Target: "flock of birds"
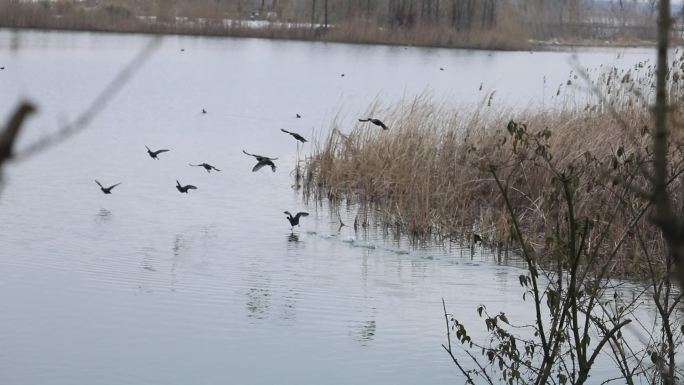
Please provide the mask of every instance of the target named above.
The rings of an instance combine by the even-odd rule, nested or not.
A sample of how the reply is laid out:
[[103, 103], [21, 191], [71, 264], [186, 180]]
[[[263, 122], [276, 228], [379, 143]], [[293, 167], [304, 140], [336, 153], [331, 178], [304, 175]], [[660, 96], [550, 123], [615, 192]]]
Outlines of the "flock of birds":
[[[249, 153], [242, 149], [243, 154], [256, 158], [257, 164], [252, 168], [252, 172], [256, 172], [268, 165], [274, 173], [276, 171], [275, 158]], [[299, 226], [300, 218], [308, 216], [308, 212], [299, 212], [293, 215], [288, 211], [284, 211], [293, 231], [294, 226]], [[183, 185], [176, 179], [176, 189], [181, 193], [187, 194], [190, 190], [196, 190], [198, 186], [190, 185]], [[148, 155], [154, 160], [159, 160], [159, 154], [171, 151], [168, 149], [151, 150], [147, 145], [145, 145]], [[123, 183], [120, 182], [110, 186], [106, 187], [97, 180], [95, 182], [103, 193], [108, 195], [112, 194], [112, 190]], [[212, 171], [220, 172], [221, 170], [210, 164], [204, 162], [199, 164], [195, 164], [189, 163], [189, 166], [196, 167], [203, 167], [209, 174]], [[357, 119], [361, 122], [369, 122], [385, 130], [389, 129], [381, 120], [374, 118], [367, 118], [365, 119]], [[302, 144], [308, 141], [300, 134], [283, 129], [281, 131], [292, 136], [296, 140]], [[207, 111], [203, 108], [201, 112], [206, 115]], [[295, 118], [301, 118], [301, 115], [297, 113]]]

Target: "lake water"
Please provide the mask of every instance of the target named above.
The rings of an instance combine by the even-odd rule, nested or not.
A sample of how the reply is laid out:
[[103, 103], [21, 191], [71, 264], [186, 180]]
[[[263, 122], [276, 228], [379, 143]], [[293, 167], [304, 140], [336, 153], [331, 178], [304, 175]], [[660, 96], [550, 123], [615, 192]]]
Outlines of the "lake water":
[[[298, 146], [281, 128], [295, 130], [308, 138], [324, 134], [337, 114], [342, 125], [360, 116], [376, 98], [386, 104], [426, 92], [438, 99], [467, 104], [480, 103], [488, 91], [496, 90], [496, 101], [519, 107], [553, 104], [552, 96], [571, 71], [571, 52], [499, 52], [170, 36], [127, 86], [85, 132], [43, 154], [7, 167], [0, 199], [0, 384], [406, 384], [463, 382], [441, 345], [445, 340], [441, 297], [461, 321], [480, 324], [475, 309], [479, 303], [507, 313], [509, 319], [528, 319], [530, 310], [522, 304], [516, 264], [498, 264], [493, 256], [460, 249], [457, 245], [412, 247], [406, 241], [376, 234], [355, 234], [348, 226], [338, 231], [337, 218], [325, 208], [307, 207], [292, 186]], [[41, 112], [30, 120], [19, 148], [75, 118], [149, 39], [146, 35], [30, 32], [17, 33], [0, 30], [0, 119], [5, 119], [19, 99], [28, 98], [36, 102]], [[627, 67], [654, 54], [647, 49], [611, 50], [586, 49], [578, 54], [579, 63], [591, 68], [608, 63]], [[275, 174], [267, 167], [253, 174], [254, 161], [240, 150], [277, 157]], [[311, 213], [292, 234], [283, 213], [305, 209]], [[144, 146], [172, 149], [155, 161], [148, 156]], [[110, 195], [101, 194], [93, 179], [107, 185], [122, 182]], [[187, 195], [176, 192], [175, 180], [199, 187]], [[187, 163], [209, 162], [223, 171], [210, 173]], [[354, 211], [340, 213], [347, 224], [353, 223]], [[300, 151], [306, 155], [314, 145], [307, 143]]]

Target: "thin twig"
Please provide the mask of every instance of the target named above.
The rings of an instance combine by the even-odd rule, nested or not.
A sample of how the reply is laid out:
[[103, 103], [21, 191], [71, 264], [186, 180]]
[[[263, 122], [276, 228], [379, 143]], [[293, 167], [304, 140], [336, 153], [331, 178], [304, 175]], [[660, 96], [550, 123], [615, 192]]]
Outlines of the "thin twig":
[[462, 373], [466, 376], [468, 384], [474, 384], [472, 379], [467, 370], [465, 370], [455, 357], [452, 352], [451, 346], [450, 331], [448, 315], [445, 304], [444, 298], [442, 298], [443, 307], [447, 333], [447, 337], [448, 347], [442, 344], [442, 346], [447, 352], [450, 356], [455, 364]]
[[14, 160], [21, 161], [36, 155], [68, 139], [86, 129], [90, 124], [107, 106], [112, 100], [130, 80], [133, 76], [151, 56], [154, 51], [159, 47], [162, 40], [162, 37], [155, 37], [148, 42], [124, 68], [120, 70], [112, 80], [97, 96], [90, 105], [75, 121], [62, 127], [56, 132], [40, 139], [25, 148], [13, 157]]

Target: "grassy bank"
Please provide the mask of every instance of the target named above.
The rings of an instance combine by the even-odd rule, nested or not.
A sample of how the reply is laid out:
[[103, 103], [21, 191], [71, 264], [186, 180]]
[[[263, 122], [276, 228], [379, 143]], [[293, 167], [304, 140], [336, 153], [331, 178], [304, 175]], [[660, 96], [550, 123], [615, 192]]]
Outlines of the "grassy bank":
[[[611, 25], [577, 22], [560, 25], [538, 24], [521, 20], [548, 20], [538, 15], [539, 10], [525, 14], [507, 1], [499, 2], [495, 13], [489, 15], [477, 7], [468, 9], [470, 13], [468, 17], [460, 9], [438, 8], [442, 10], [413, 15], [403, 8], [391, 11], [377, 5], [363, 11], [331, 2], [330, 17], [323, 18], [321, 9], [315, 10], [312, 17], [307, 16], [311, 10], [306, 3], [294, 3], [288, 8], [280, 7], [258, 13], [255, 19], [247, 6], [202, 1], [192, 2], [177, 1], [171, 2], [98, 1], [22, 2], [10, 0], [0, 0], [0, 27], [17, 28], [201, 35], [307, 40], [339, 42], [514, 50], [527, 49], [548, 45], [648, 45], [654, 35], [652, 28], [618, 27]], [[456, 20], [454, 10], [461, 12]]]
[[[549, 255], [551, 247], [559, 247], [554, 240], [566, 220], [567, 203], [560, 193], [559, 180], [566, 180], [572, 186], [575, 217], [586, 219], [590, 225], [587, 244], [597, 248], [619, 275], [638, 275], [648, 271], [641, 249], [647, 247], [664, 257], [664, 245], [658, 231], [648, 220], [647, 200], [640, 193], [648, 185], [642, 170], [649, 168], [652, 119], [648, 106], [652, 96], [652, 68], [644, 63], [628, 71], [605, 69], [592, 80], [598, 96], [589, 96], [583, 106], [560, 109], [516, 111], [491, 105], [486, 96], [479, 106], [458, 107], [423, 98], [403, 102], [385, 109], [373, 105], [367, 114], [380, 118], [391, 128], [386, 131], [363, 123], [350, 128], [335, 126], [307, 162], [303, 183], [305, 195], [311, 199], [347, 200], [360, 205], [362, 214], [368, 211], [380, 213], [368, 219], [363, 214], [357, 223], [370, 226], [377, 225], [419, 237], [443, 235], [472, 240], [480, 237], [492, 247], [505, 248], [514, 245], [510, 218], [502, 194], [494, 180], [496, 174], [508, 187], [508, 198], [525, 230], [529, 245], [540, 256]], [[677, 125], [682, 117], [681, 94], [682, 58], [678, 57], [670, 76], [670, 96], [675, 108], [672, 125]], [[673, 155], [672, 173], [680, 172], [682, 158], [678, 141], [670, 150]], [[675, 177], [670, 187], [677, 195], [684, 179]], [[618, 242], [622, 246], [615, 259], [609, 254]], [[558, 90], [559, 99], [570, 89], [565, 85]], [[568, 82], [583, 82], [573, 76]]]

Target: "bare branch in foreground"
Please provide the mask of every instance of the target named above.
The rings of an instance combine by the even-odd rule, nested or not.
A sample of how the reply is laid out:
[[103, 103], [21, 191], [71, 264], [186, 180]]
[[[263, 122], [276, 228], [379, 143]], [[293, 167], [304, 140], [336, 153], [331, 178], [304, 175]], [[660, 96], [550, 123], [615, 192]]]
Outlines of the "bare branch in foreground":
[[36, 109], [32, 103], [24, 101], [25, 102], [20, 103], [10, 118], [6, 126], [0, 134], [0, 167], [2, 167], [3, 163], [13, 157], [13, 150], [16, 139], [25, 120], [28, 116], [36, 110]]
[[135, 57], [121, 70], [116, 75], [110, 82], [97, 96], [90, 105], [76, 120], [71, 123], [61, 127], [57, 132], [46, 136], [38, 140], [21, 151], [20, 153], [14, 154], [13, 159], [19, 161], [24, 160], [44, 151], [68, 139], [87, 128], [90, 124], [106, 107], [150, 57], [153, 52], [159, 47], [162, 39], [161, 37], [155, 37], [141, 49]]

